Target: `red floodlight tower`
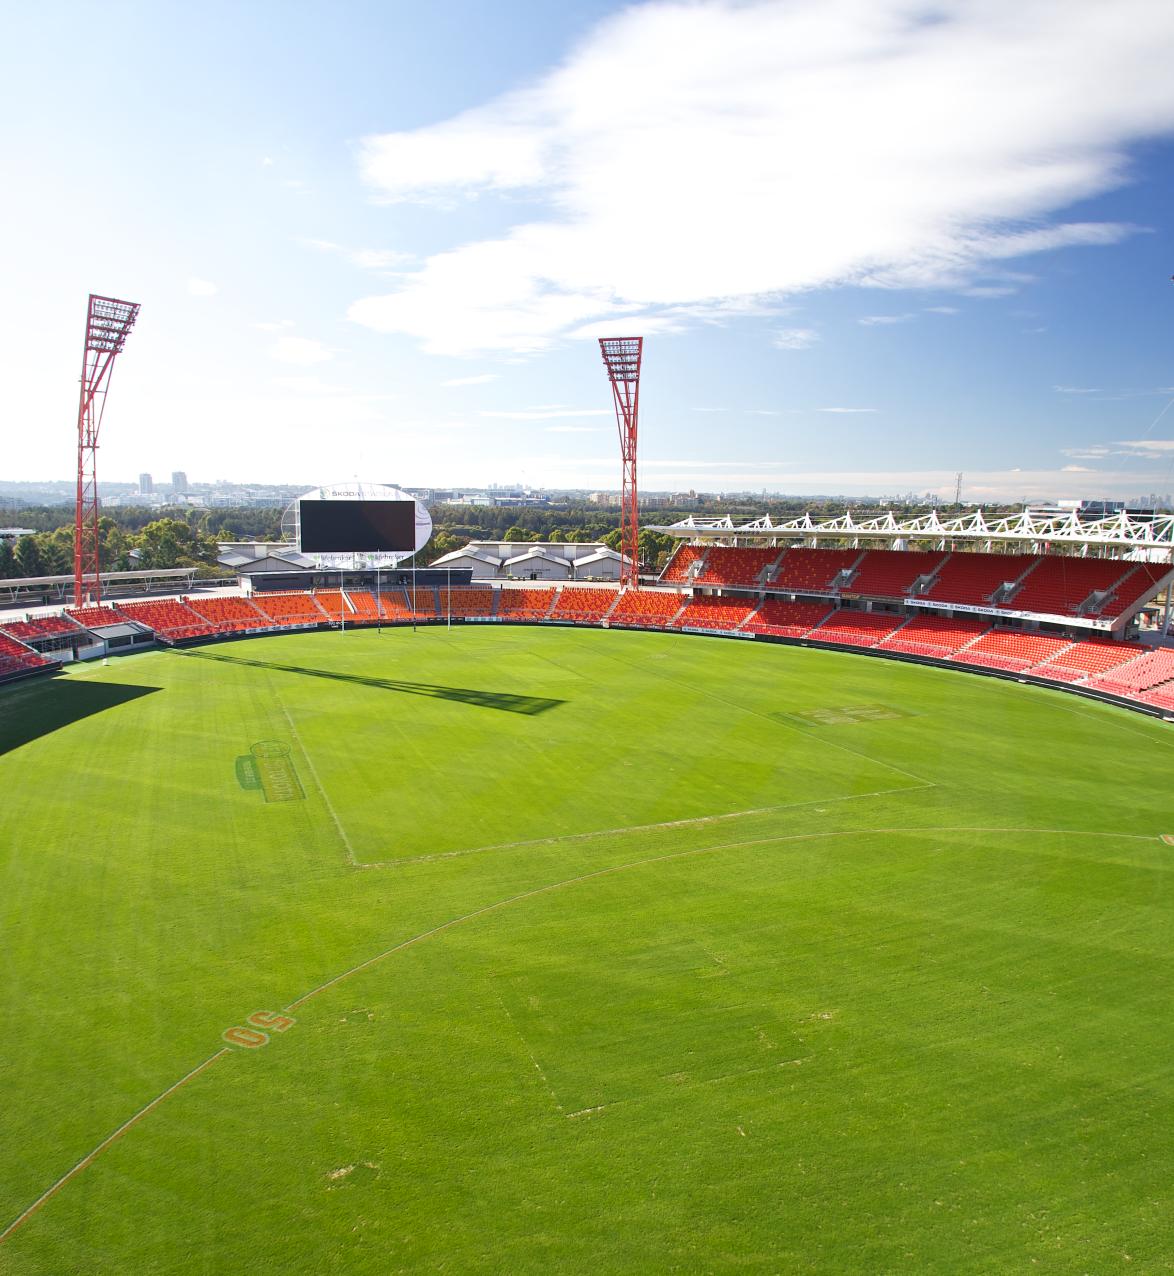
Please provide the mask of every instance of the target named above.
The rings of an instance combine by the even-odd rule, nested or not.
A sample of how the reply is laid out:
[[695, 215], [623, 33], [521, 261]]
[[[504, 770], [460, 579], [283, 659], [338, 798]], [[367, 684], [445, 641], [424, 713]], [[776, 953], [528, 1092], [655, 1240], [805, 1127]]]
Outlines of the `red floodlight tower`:
[[639, 398], [639, 385], [643, 337], [629, 338], [601, 338], [599, 342], [603, 359], [613, 391], [622, 460], [621, 530], [621, 584], [635, 588], [639, 586], [638, 543], [637, 438]]
[[122, 350], [140, 309], [139, 304], [90, 294], [89, 298], [78, 416], [78, 460], [74, 552], [74, 606], [81, 606], [89, 599], [96, 603], [101, 599], [99, 552], [99, 504], [96, 471], [96, 454], [101, 423], [114, 360]]

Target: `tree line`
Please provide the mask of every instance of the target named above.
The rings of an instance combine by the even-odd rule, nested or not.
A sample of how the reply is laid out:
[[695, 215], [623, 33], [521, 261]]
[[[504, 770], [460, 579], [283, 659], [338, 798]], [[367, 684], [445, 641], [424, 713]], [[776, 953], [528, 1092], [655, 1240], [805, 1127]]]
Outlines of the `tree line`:
[[[103, 571], [117, 571], [193, 567], [201, 577], [224, 574], [217, 565], [218, 541], [247, 539], [272, 540], [279, 536], [280, 509], [240, 509], [176, 511], [175, 515], [160, 518], [158, 510], [125, 506], [102, 514], [99, 520], [99, 555]], [[71, 574], [74, 556], [74, 513], [67, 507], [17, 509], [10, 516], [12, 525], [34, 530], [14, 540], [0, 538], [0, 579]]]

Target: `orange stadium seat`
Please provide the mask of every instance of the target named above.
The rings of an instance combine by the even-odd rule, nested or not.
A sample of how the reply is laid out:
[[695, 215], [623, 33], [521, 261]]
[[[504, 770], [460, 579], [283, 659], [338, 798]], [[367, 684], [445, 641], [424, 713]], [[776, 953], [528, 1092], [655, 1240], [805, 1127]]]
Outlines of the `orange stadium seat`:
[[955, 619], [929, 615], [917, 615], [898, 631], [878, 644], [879, 648], [912, 655], [943, 659], [985, 633], [991, 627], [987, 620]]
[[608, 619], [609, 625], [619, 626], [662, 627], [668, 624], [687, 600], [687, 596], [673, 592], [654, 590], [626, 590]]
[[442, 616], [451, 615], [455, 617], [488, 616], [493, 614], [494, 592], [491, 588], [479, 587], [455, 587], [450, 590], [442, 587], [439, 591], [440, 612]]
[[499, 593], [498, 606], [498, 617], [510, 621], [533, 621], [545, 619], [555, 598], [553, 588], [502, 588]]
[[1054, 655], [1031, 671], [1033, 675], [1064, 682], [1072, 682], [1107, 674], [1113, 669], [1135, 658], [1148, 650], [1138, 644], [1125, 642], [1115, 642], [1096, 639], [1085, 639], [1076, 642], [1067, 649]]
[[25, 644], [0, 631], [0, 677], [29, 672], [35, 669], [48, 666], [54, 663], [30, 648]]
[[1097, 679], [1089, 685], [1116, 695], [1135, 697], [1142, 692], [1147, 692], [1174, 678], [1174, 648], [1161, 648], [1148, 651], [1117, 667]]
[[703, 570], [695, 579], [696, 584], [734, 585], [755, 588], [759, 586], [762, 573], [779, 558], [781, 551], [779, 547], [763, 548], [753, 548], [714, 546], [709, 549]]
[[919, 597], [943, 603], [954, 602], [974, 606], [991, 606], [991, 597], [1000, 586], [1018, 579], [1036, 561], [1031, 555], [1025, 555], [955, 552], [948, 557], [929, 589]]
[[949, 657], [954, 662], [1017, 672], [1023, 672], [1051, 657], [1059, 655], [1072, 645], [1070, 639], [1003, 628], [994, 628], [971, 645]]
[[810, 639], [871, 648], [898, 631], [906, 619], [902, 616], [884, 613], [873, 613], [842, 609], [834, 612], [808, 635]]
[[862, 596], [891, 598], [899, 600], [909, 593], [915, 581], [921, 577], [931, 575], [946, 557], [944, 552], [930, 552], [879, 550], [866, 553], [853, 579], [844, 592]]
[[318, 605], [330, 620], [337, 623], [345, 620], [349, 622], [354, 618], [353, 612], [347, 604], [344, 594], [341, 590], [317, 590], [314, 595]]
[[831, 604], [823, 602], [792, 602], [776, 599], [766, 599], [759, 608], [743, 626], [746, 630], [771, 636], [790, 637], [803, 637], [819, 624], [831, 612]]
[[681, 583], [688, 580], [688, 569], [705, 555], [706, 547], [689, 543], [682, 542], [666, 566], [661, 575], [660, 580], [667, 583]]
[[741, 626], [757, 607], [754, 600], [719, 597], [695, 597], [672, 622], [673, 627], [725, 630], [734, 630]]
[[1122, 565], [1131, 568], [1116, 585], [1114, 594], [1097, 614], [1109, 618], [1119, 616], [1135, 603], [1147, 597], [1170, 572], [1170, 563], [1126, 563]]
[[66, 608], [67, 613], [84, 626], [89, 627], [114, 625], [125, 623], [126, 618], [117, 610], [111, 606], [102, 605], [76, 608]]
[[216, 626], [218, 633], [242, 632], [250, 629], [274, 628], [274, 622], [254, 607], [250, 602], [239, 596], [210, 596], [198, 599], [190, 597], [183, 600], [191, 610]]
[[798, 547], [787, 550], [768, 582], [768, 587], [785, 589], [797, 593], [809, 591], [828, 591], [839, 572], [853, 565], [861, 556], [861, 550], [826, 550]]
[[1132, 572], [1132, 566], [1117, 560], [1060, 556], [1041, 556], [1028, 574], [1021, 589], [999, 606], [1016, 610], [1064, 616], [1076, 614], [1093, 592], [1114, 591], [1116, 585]]
[[596, 588], [568, 586], [562, 589], [550, 618], [587, 624], [598, 623], [610, 609], [618, 596], [616, 588]]
[[23, 641], [34, 638], [54, 637], [78, 633], [78, 625], [64, 615], [52, 615], [32, 618], [22, 621], [8, 621], [2, 627], [4, 632]]
[[326, 612], [319, 606], [312, 594], [304, 592], [285, 593], [253, 593], [252, 601], [256, 608], [276, 624], [282, 626], [292, 626], [321, 623], [328, 619]]
[[120, 605], [120, 610], [137, 622], [146, 625], [158, 634], [172, 641], [213, 635], [219, 631], [216, 626], [179, 601], [170, 599], [127, 602]]

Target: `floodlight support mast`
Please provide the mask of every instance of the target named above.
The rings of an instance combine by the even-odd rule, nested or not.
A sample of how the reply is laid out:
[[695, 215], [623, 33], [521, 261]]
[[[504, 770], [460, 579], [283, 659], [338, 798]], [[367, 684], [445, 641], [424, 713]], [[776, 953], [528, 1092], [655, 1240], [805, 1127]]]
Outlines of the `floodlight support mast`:
[[621, 585], [633, 588], [639, 588], [639, 540], [638, 517], [637, 453], [639, 390], [643, 337], [629, 338], [600, 338], [599, 342], [604, 363], [612, 388], [618, 428], [622, 466], [621, 517]]
[[114, 361], [123, 348], [140, 309], [139, 304], [90, 294], [88, 304], [78, 416], [78, 455], [74, 549], [74, 606], [82, 606], [87, 600], [97, 603], [101, 600], [99, 549], [99, 503], [96, 470], [96, 456], [102, 419]]

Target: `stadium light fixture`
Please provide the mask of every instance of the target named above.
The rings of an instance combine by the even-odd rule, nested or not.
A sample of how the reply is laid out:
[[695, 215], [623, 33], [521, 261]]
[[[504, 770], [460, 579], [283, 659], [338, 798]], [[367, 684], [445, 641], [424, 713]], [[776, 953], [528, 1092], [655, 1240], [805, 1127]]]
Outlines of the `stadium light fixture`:
[[74, 604], [81, 607], [87, 600], [97, 603], [101, 600], [99, 549], [99, 503], [96, 470], [96, 455], [101, 424], [114, 361], [123, 348], [138, 315], [140, 304], [90, 294], [88, 304], [78, 416], [78, 455], [74, 550]]
[[621, 525], [621, 584], [633, 588], [639, 587], [638, 541], [637, 435], [638, 431], [639, 389], [643, 337], [629, 338], [600, 338], [599, 342], [604, 363], [612, 388], [617, 420], [622, 462]]

